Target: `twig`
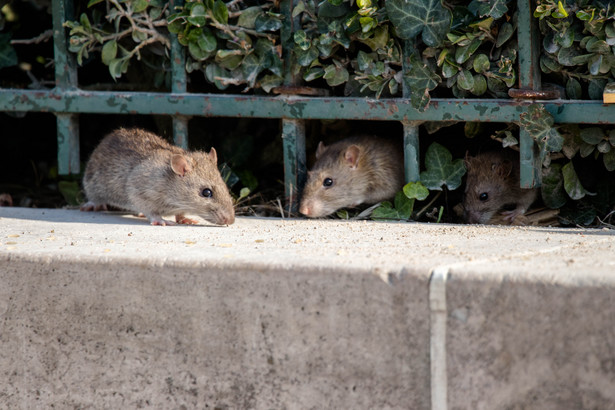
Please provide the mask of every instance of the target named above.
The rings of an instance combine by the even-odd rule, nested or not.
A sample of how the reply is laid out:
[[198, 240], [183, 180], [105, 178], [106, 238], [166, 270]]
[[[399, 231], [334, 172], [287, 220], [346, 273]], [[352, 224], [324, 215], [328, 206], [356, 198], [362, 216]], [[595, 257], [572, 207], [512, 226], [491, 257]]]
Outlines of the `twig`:
[[50, 29], [45, 31], [38, 36], [31, 39], [21, 39], [11, 40], [10, 43], [11, 45], [22, 44], [38, 44], [45, 41], [49, 40], [53, 35], [53, 30]]
[[418, 221], [418, 219], [426, 210], [430, 208], [433, 204], [441, 195], [443, 191], [439, 191], [433, 199], [424, 207], [416, 214], [416, 218]]
[[280, 214], [282, 219], [284, 219], [285, 218], [284, 211], [283, 207], [279, 198], [277, 198], [277, 202]]

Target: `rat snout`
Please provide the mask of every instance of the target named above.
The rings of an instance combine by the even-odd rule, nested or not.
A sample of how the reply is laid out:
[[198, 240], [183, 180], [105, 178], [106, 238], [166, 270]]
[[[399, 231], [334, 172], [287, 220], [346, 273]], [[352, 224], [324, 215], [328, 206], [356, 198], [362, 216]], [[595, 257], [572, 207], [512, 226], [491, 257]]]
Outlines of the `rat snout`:
[[217, 215], [219, 222], [217, 222], [221, 225], [229, 225], [233, 224], [235, 220], [235, 216], [234, 209], [229, 212], [221, 212], [221, 213]]
[[480, 218], [481, 216], [479, 212], [470, 210], [464, 209], [463, 216], [464, 221], [469, 224], [475, 224], [480, 223]]

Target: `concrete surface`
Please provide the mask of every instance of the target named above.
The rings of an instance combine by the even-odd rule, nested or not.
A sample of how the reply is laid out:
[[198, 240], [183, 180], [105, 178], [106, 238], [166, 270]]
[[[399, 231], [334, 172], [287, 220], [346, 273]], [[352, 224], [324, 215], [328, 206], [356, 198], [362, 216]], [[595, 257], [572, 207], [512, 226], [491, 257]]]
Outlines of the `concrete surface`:
[[131, 408], [186, 409], [615, 409], [615, 236], [612, 230], [593, 230], [421, 224], [326, 220], [295, 220], [239, 218], [233, 226], [149, 226], [145, 220], [119, 214], [84, 213], [74, 210], [0, 208], [0, 408], [44, 409], [51, 408], [108, 409]]

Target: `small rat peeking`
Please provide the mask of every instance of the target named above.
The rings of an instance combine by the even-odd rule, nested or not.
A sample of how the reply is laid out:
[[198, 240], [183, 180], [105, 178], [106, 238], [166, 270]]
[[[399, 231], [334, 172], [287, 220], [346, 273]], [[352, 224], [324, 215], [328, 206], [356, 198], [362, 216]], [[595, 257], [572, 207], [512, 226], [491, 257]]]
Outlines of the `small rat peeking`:
[[81, 206], [81, 211], [104, 210], [109, 205], [145, 215], [152, 225], [171, 225], [175, 224], [162, 218], [166, 215], [175, 215], [176, 222], [180, 224], [194, 224], [198, 222], [185, 217], [186, 213], [196, 215], [214, 224], [229, 225], [234, 223], [235, 215], [232, 199], [227, 186], [223, 180], [217, 167], [217, 155], [214, 147], [207, 153], [198, 151], [190, 152], [169, 143], [157, 135], [142, 129], [127, 129], [121, 128], [104, 137], [92, 154], [86, 166], [83, 181], [83, 185], [88, 202]]
[[519, 155], [510, 151], [506, 152], [486, 152], [473, 157], [466, 156], [465, 163], [467, 170], [466, 186], [463, 201], [463, 218], [466, 223], [472, 223], [487, 224], [499, 211], [504, 217], [504, 221], [512, 225], [517, 217], [524, 214], [537, 197], [538, 189], [520, 189], [520, 178]]
[[362, 204], [373, 204], [394, 197], [397, 191], [402, 189], [404, 182], [404, 175], [402, 147], [397, 144], [391, 139], [372, 136], [353, 136], [327, 146], [321, 141], [318, 145], [316, 152], [316, 162], [308, 173], [307, 181], [303, 190], [299, 208], [299, 212], [309, 217], [321, 217], [329, 215], [341, 208], [352, 207]]

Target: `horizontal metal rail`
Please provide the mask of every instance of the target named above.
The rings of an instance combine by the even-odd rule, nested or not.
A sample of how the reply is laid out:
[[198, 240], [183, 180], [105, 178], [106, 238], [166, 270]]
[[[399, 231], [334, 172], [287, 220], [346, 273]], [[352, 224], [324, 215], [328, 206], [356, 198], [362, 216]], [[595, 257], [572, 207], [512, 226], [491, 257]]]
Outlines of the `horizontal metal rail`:
[[518, 122], [520, 114], [527, 110], [527, 106], [533, 103], [542, 103], [553, 116], [556, 123], [615, 124], [615, 105], [604, 104], [600, 101], [574, 100], [552, 100], [536, 101], [505, 99], [433, 99], [424, 113], [412, 108], [408, 99], [390, 99], [291, 97], [287, 96], [273, 97], [190, 93], [186, 94], [137, 92], [114, 92], [74, 90], [64, 90], [60, 93], [53, 90], [44, 91], [38, 90], [0, 89], [0, 111], [29, 111], [57, 113], [135, 114], [181, 115], [186, 116], [309, 119], [339, 119], [397, 121], [405, 122], [438, 121]]

